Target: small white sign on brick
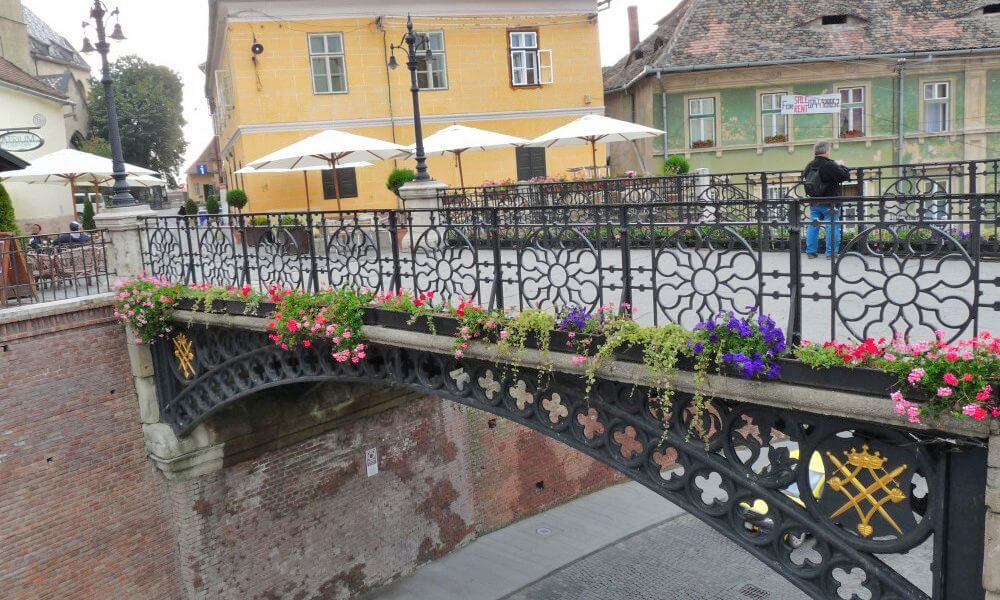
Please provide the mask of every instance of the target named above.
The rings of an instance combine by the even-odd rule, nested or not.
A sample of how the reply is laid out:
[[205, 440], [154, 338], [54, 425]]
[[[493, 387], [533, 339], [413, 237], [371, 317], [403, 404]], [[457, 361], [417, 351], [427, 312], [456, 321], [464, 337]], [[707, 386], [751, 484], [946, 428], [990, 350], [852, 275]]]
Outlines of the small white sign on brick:
[[367, 476], [370, 477], [375, 475], [379, 472], [378, 461], [378, 455], [377, 448], [373, 448], [366, 450], [365, 455], [366, 468]]

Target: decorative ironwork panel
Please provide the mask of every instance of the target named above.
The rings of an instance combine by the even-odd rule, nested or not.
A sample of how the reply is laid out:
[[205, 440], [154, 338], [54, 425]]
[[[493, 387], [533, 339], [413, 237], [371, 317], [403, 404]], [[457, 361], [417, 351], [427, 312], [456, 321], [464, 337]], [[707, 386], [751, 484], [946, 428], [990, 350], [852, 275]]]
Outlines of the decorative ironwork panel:
[[[952, 439], [945, 443], [925, 433], [713, 398], [697, 418], [690, 395], [674, 393], [666, 420], [655, 390], [600, 379], [589, 397], [581, 377], [541, 372], [392, 346], [371, 345], [364, 361], [337, 363], [323, 343], [289, 352], [278, 349], [260, 332], [181, 326], [172, 341], [154, 346], [161, 417], [182, 436], [219, 410], [254, 393], [279, 385], [322, 381], [363, 382], [402, 387], [440, 396], [508, 418], [598, 459], [688, 511], [762, 560], [813, 598], [860, 597], [875, 599], [925, 598], [929, 595], [883, 562], [882, 556], [907, 552], [930, 541], [951, 539], [943, 516], [953, 503], [967, 500], [949, 497], [950, 465], [964, 457], [971, 472], [983, 472], [977, 493], [984, 494], [985, 454], [971, 442]], [[943, 590], [946, 575], [938, 567], [934, 589]]]

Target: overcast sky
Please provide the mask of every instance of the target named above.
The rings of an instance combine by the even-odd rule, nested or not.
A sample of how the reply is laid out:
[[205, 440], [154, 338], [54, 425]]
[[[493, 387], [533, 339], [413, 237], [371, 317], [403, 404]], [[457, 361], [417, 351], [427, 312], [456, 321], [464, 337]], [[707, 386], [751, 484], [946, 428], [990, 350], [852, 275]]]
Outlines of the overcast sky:
[[[204, 78], [197, 66], [205, 61], [207, 49], [207, 0], [174, 0], [167, 2], [144, 0], [108, 0], [109, 6], [119, 6], [121, 10], [121, 23], [128, 40], [112, 44], [112, 58], [126, 54], [136, 54], [153, 63], [167, 66], [180, 74], [184, 85], [184, 116], [188, 122], [184, 132], [189, 145], [184, 167], [196, 158], [212, 136], [211, 119], [203, 93]], [[680, 0], [613, 0], [611, 8], [600, 13], [602, 63], [611, 65], [628, 50], [628, 33], [626, 7], [631, 4], [639, 5], [640, 31], [643, 38], [655, 29], [655, 22], [673, 8]], [[89, 0], [22, 0], [22, 2], [78, 48], [83, 36], [81, 22], [89, 16]], [[94, 74], [98, 75], [100, 57], [96, 53], [85, 57], [95, 68]]]

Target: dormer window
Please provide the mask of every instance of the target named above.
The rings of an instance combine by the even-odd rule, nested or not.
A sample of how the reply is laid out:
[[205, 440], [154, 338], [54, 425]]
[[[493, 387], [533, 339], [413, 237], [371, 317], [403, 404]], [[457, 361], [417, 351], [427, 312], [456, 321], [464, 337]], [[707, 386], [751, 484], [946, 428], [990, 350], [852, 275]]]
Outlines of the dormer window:
[[828, 25], [839, 25], [846, 24], [848, 19], [848, 15], [844, 14], [840, 14], [838, 15], [824, 15], [821, 20], [821, 24], [825, 26]]
[[995, 4], [990, 4], [983, 6], [982, 10], [982, 14], [1000, 14], [1000, 3], [993, 3]]

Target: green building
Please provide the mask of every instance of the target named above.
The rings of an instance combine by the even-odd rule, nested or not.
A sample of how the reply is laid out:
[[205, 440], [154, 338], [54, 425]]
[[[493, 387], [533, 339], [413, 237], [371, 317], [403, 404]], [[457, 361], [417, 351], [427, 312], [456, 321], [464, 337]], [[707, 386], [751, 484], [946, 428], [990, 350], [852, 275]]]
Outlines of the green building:
[[[960, 0], [891, 0], [747, 2], [730, 0], [684, 0], [658, 23], [657, 31], [640, 42], [632, 22], [632, 51], [604, 73], [606, 111], [609, 116], [664, 129], [666, 135], [631, 145], [613, 144], [610, 153], [612, 172], [661, 172], [664, 155], [680, 154], [689, 158], [693, 168], [706, 168], [713, 173], [748, 171], [800, 170], [812, 157], [812, 145], [823, 138], [834, 142], [834, 155], [852, 166], [881, 165], [988, 159], [1000, 156], [1000, 3]], [[839, 111], [831, 114], [781, 115], [782, 95], [839, 95]]]

